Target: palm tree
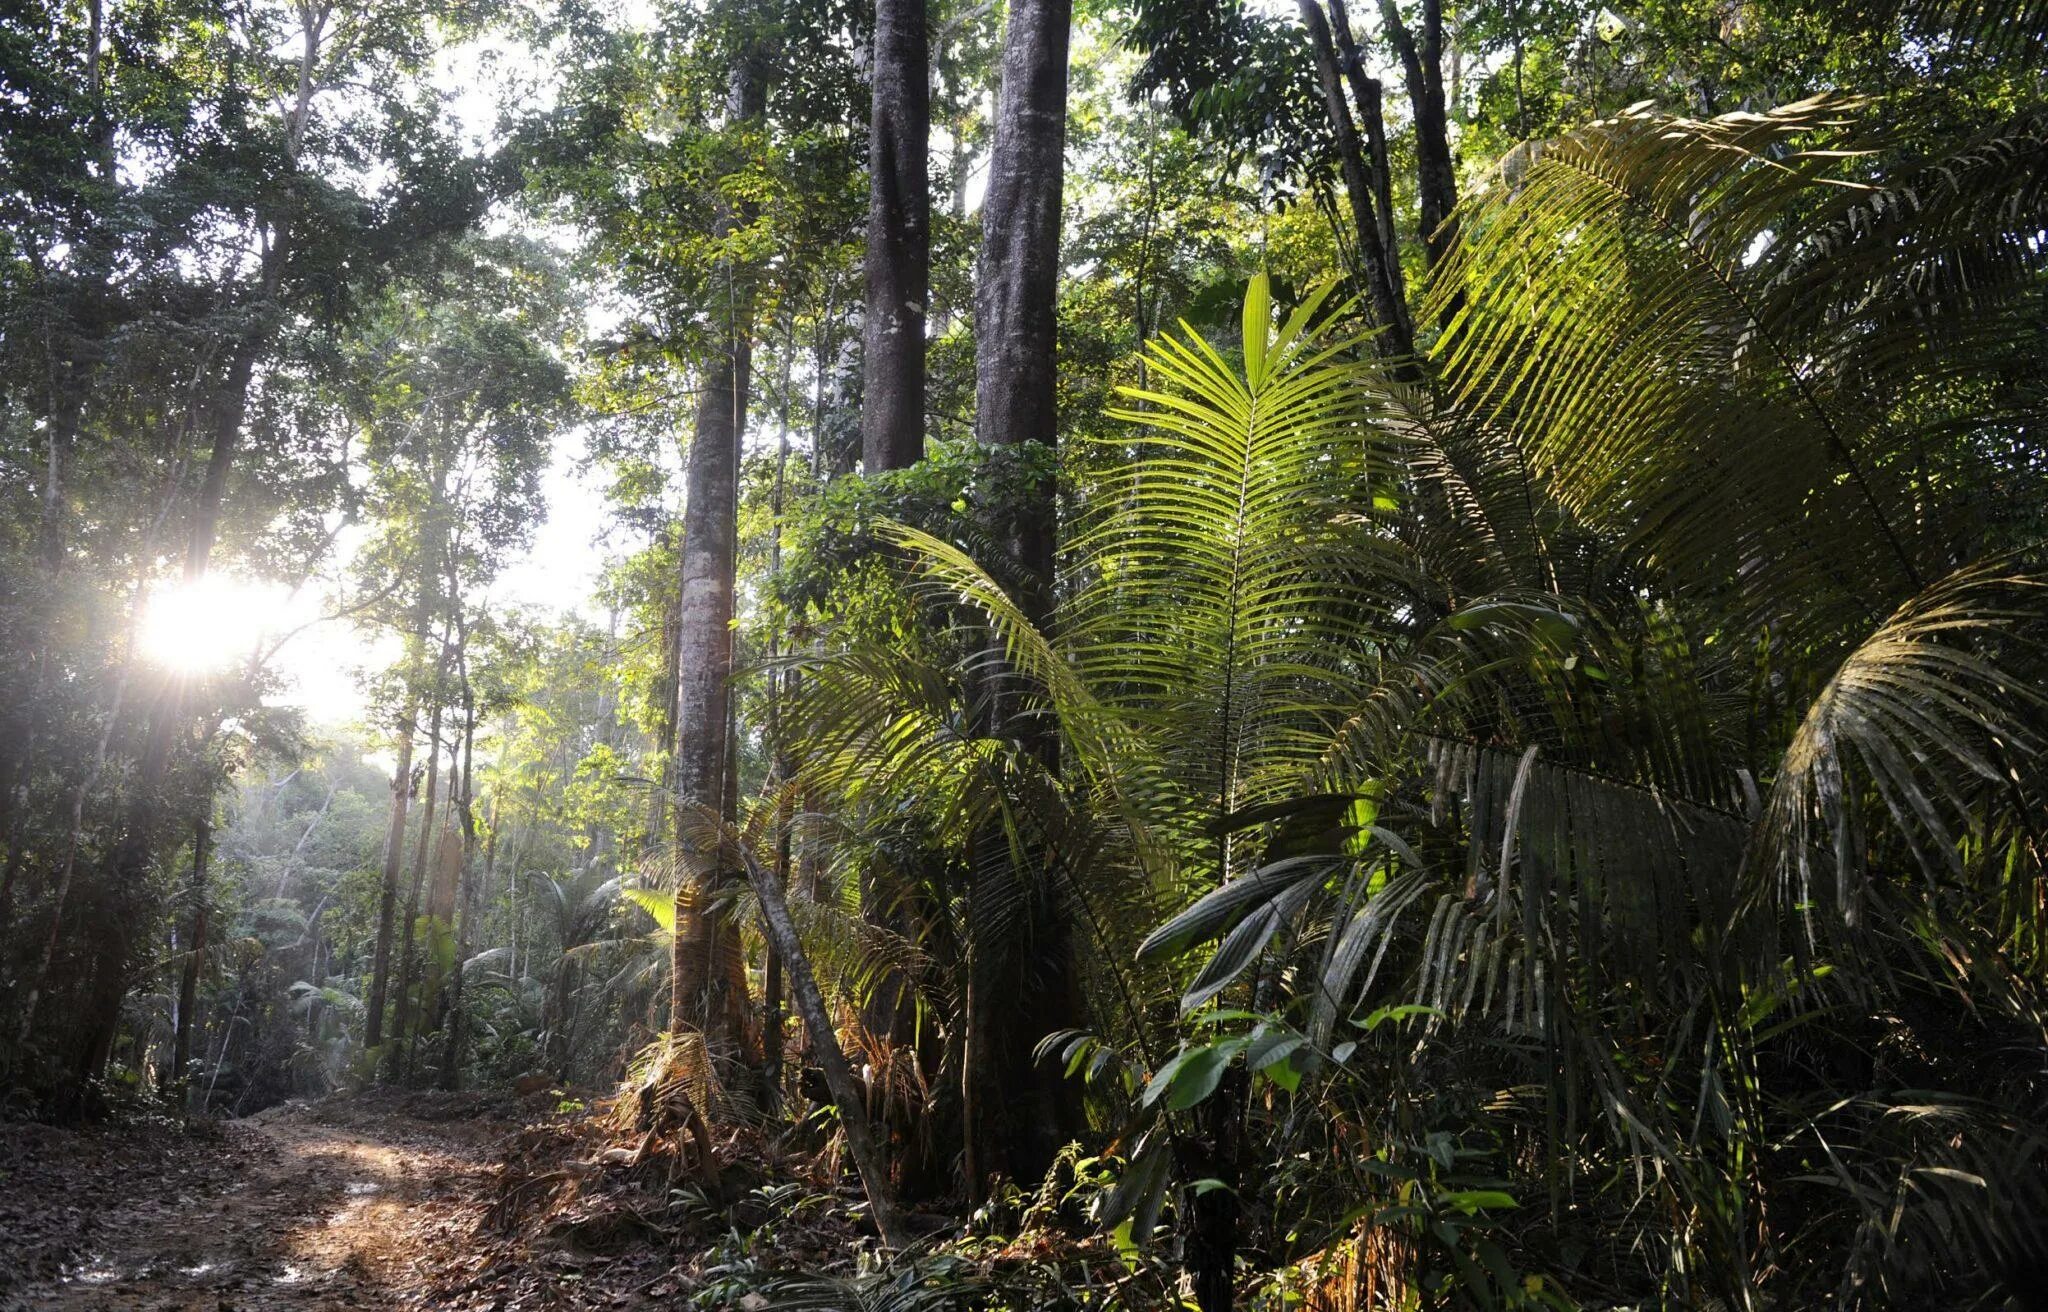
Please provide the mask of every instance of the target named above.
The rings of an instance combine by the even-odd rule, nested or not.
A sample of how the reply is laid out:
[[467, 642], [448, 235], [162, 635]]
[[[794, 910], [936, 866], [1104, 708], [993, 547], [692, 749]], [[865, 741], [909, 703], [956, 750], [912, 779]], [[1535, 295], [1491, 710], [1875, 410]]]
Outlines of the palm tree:
[[[1131, 1166], [1106, 1218], [1146, 1238], [1177, 1175], [1183, 1239], [1205, 1309], [1229, 1304], [1238, 1162], [1297, 1163], [1261, 1188], [1262, 1246], [1285, 1257], [1350, 1243], [1402, 1287], [1493, 1306], [1548, 1296], [1887, 1306], [2019, 1289], [2043, 1257], [2041, 1023], [2044, 577], [2039, 573], [2039, 340], [2047, 139], [2029, 122], [1937, 154], [1861, 153], [1853, 105], [1821, 101], [1701, 123], [1638, 110], [1516, 157], [1468, 204], [1431, 294], [1446, 323], [1425, 388], [1368, 363], [1320, 296], [1276, 328], [1255, 279], [1238, 360], [1191, 334], [1157, 344], [1129, 419], [1142, 426], [1086, 495], [1096, 517], [1074, 540], [1049, 637], [959, 547], [902, 529], [927, 596], [980, 611], [1065, 737], [1063, 769], [1034, 772], [948, 699], [948, 671], [853, 650], [814, 684], [844, 762], [1059, 836], [1051, 866], [1104, 947], [1095, 1036], [1062, 1036], [1074, 1073], [1152, 1072], [1120, 1123]], [[1180, 1051], [1165, 1058], [1160, 963], [1180, 962]], [[1186, 901], [1122, 968], [1136, 908]]]

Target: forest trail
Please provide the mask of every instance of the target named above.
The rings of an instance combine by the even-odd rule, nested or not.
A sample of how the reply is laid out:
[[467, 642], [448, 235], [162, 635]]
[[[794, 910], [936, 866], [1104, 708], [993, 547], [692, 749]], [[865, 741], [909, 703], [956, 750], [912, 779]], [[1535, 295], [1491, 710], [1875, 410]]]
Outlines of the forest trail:
[[259, 1309], [330, 1310], [420, 1305], [429, 1257], [474, 1222], [467, 1205], [487, 1171], [491, 1144], [506, 1127], [490, 1119], [428, 1120], [345, 1102], [288, 1105], [223, 1127], [217, 1136], [81, 1136], [29, 1126], [0, 1127], [0, 1232], [9, 1236], [0, 1257], [0, 1308], [62, 1312], [240, 1312]]

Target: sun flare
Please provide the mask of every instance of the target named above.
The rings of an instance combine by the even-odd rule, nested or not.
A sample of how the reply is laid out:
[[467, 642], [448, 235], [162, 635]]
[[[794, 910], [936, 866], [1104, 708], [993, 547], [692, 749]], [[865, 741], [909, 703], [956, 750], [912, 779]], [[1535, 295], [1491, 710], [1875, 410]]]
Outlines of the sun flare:
[[248, 657], [276, 621], [280, 600], [271, 587], [215, 574], [194, 582], [177, 584], [155, 593], [146, 604], [140, 631], [140, 647], [145, 660], [189, 675], [217, 671]]

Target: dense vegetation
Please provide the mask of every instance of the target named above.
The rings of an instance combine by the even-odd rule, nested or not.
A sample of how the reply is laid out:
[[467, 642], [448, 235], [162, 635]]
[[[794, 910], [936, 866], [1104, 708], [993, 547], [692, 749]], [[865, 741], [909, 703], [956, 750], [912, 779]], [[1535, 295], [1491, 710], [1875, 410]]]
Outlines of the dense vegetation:
[[[1165, 0], [702, 0], [638, 4], [325, 0], [32, 0], [0, 16], [0, 1087], [9, 1113], [88, 1118], [147, 1103], [232, 1115], [335, 1089], [539, 1082], [637, 1097], [651, 1148], [702, 1167], [719, 1126], [845, 1155], [891, 1265], [851, 1283], [763, 1272], [772, 1298], [807, 1306], [2026, 1308], [2048, 1279], [2048, 49], [2038, 7], [1635, 0], [1634, 4]], [[601, 491], [603, 578], [566, 609], [504, 600], [541, 522], [575, 466]], [[284, 671], [326, 664], [356, 677], [346, 710], [307, 705]], [[1062, 1283], [1068, 1250], [1117, 1254], [1124, 1279]], [[998, 1272], [961, 1259], [1023, 1228], [1045, 1238]]]

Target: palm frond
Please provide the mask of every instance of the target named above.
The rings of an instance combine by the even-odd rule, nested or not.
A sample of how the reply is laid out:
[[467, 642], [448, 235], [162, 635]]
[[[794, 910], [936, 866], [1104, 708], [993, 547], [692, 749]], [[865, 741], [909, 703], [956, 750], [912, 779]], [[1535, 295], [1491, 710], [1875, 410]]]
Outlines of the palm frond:
[[1679, 585], [1723, 603], [1753, 626], [1767, 624], [1833, 643], [1922, 585], [1928, 552], [1908, 514], [1889, 449], [1818, 386], [1803, 344], [1780, 335], [1768, 312], [1759, 249], [1798, 247], [1793, 225], [1818, 188], [1868, 189], [1840, 175], [1844, 149], [1819, 147], [1846, 132], [1854, 103], [1815, 99], [1762, 114], [1737, 114], [1701, 123], [1639, 108], [1538, 148], [1471, 205], [1465, 249], [1447, 263], [1431, 295], [1460, 307], [1436, 351], [1456, 403], [1508, 428], [1558, 504]]
[[[1859, 775], [1873, 787], [1915, 860], [1931, 878], [1962, 875], [1964, 834], [1981, 835], [1992, 814], [2037, 815], [2042, 795], [2041, 759], [2048, 702], [2040, 691], [2043, 625], [2048, 625], [2048, 579], [1995, 561], [1960, 570], [1912, 598], [1851, 652], [1808, 707], [1787, 749], [1767, 806], [1762, 845], [1751, 873], [1774, 880], [1778, 895], [1808, 907], [1825, 891], [1844, 917], [1854, 918], [1871, 846], [1858, 807]], [[1833, 868], [1832, 889], [1816, 889], [1816, 866]]]

